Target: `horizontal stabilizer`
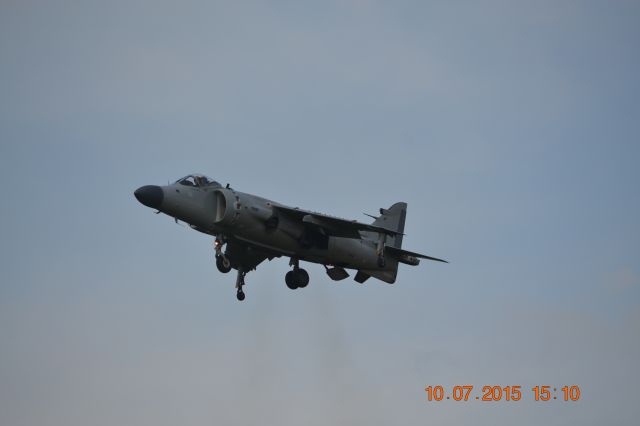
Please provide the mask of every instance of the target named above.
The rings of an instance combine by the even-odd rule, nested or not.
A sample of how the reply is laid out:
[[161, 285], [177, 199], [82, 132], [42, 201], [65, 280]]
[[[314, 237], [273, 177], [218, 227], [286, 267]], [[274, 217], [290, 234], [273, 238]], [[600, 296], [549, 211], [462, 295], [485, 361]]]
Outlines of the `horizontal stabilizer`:
[[417, 260], [418, 258], [441, 262], [448, 263], [448, 261], [441, 259], [401, 249], [389, 246], [385, 246], [385, 253], [387, 253], [391, 256], [397, 258], [400, 262], [413, 265], [417, 265], [418, 264]]

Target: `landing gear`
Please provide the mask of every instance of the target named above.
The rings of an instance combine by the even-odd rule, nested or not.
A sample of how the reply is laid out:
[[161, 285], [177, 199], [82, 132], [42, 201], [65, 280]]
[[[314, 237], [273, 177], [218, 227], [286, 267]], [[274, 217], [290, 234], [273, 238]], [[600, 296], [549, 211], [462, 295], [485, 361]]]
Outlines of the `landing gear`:
[[217, 257], [222, 255], [222, 248], [225, 243], [223, 240], [224, 239], [216, 238], [214, 241], [214, 248], [216, 256]]
[[305, 269], [298, 268], [288, 272], [285, 276], [285, 282], [288, 288], [294, 290], [298, 288], [304, 288], [308, 285], [309, 281], [309, 276]]
[[242, 290], [238, 290], [236, 296], [238, 301], [243, 301], [245, 298], [246, 297], [245, 294]]
[[238, 273], [236, 283], [237, 293], [236, 298], [237, 296], [237, 300], [242, 301], [245, 299], [245, 294], [242, 289], [242, 288], [245, 284], [244, 280], [244, 276], [247, 274], [240, 268], [239, 270], [238, 268]]
[[218, 270], [223, 273], [228, 273], [232, 269], [231, 264], [229, 260], [226, 256], [222, 254], [223, 255], [216, 255], [216, 265]]
[[294, 272], [295, 281], [297, 282], [298, 288], [304, 288], [308, 285], [309, 281], [309, 276], [306, 270], [299, 268], [298, 270]]
[[216, 265], [218, 270], [223, 273], [228, 273], [231, 269], [231, 264], [229, 260], [226, 255], [222, 251], [222, 247], [225, 243], [223, 239], [217, 238], [214, 242]]
[[[231, 262], [227, 256], [222, 252], [222, 248], [227, 241], [223, 235], [218, 235], [214, 241], [215, 256], [217, 269], [223, 273], [228, 273], [232, 268]], [[236, 265], [237, 271], [236, 287], [237, 291], [236, 296], [238, 301], [244, 301], [246, 296], [243, 290], [245, 283], [244, 277], [248, 271], [245, 271], [246, 267]]]
[[298, 287], [294, 280], [294, 275], [293, 271], [290, 271], [286, 273], [285, 278], [285, 282], [288, 288], [292, 290], [294, 290], [298, 288]]
[[294, 290], [298, 288], [303, 288], [307, 286], [309, 282], [309, 276], [306, 270], [299, 268], [299, 264], [298, 259], [292, 259], [290, 264], [294, 266], [293, 270], [288, 272], [285, 276], [285, 282], [288, 288]]

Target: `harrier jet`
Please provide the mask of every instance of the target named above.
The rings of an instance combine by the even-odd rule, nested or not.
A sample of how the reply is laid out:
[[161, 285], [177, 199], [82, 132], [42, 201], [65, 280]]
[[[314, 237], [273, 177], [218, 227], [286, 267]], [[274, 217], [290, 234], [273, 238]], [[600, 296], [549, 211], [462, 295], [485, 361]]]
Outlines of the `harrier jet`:
[[238, 301], [244, 300], [245, 275], [256, 268], [263, 260], [282, 256], [289, 257], [292, 268], [285, 276], [286, 285], [291, 289], [305, 288], [309, 282], [309, 274], [300, 267], [300, 261], [317, 263], [324, 266], [329, 277], [337, 281], [350, 277], [346, 269], [356, 270], [355, 281], [363, 284], [368, 278], [373, 277], [391, 284], [395, 282], [399, 263], [417, 266], [420, 258], [443, 262], [447, 261], [402, 249], [407, 203], [399, 202], [386, 209], [380, 209], [380, 216], [370, 216], [375, 220], [370, 225], [288, 206], [254, 195], [237, 191], [228, 185], [223, 186], [201, 174], [193, 174], [180, 179], [174, 183], [164, 186], [147, 185], [139, 188], [133, 193], [140, 203], [188, 224], [193, 229], [215, 237], [214, 244], [216, 264], [220, 272], [227, 273], [232, 269], [237, 270], [236, 288]]

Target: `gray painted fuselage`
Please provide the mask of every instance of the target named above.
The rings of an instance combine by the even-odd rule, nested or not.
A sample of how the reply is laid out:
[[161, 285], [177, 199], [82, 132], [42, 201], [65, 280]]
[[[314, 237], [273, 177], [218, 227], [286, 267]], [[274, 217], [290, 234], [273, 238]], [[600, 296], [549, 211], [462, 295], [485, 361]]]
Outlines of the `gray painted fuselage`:
[[[316, 246], [306, 247], [300, 243], [306, 231], [304, 224], [295, 221], [283, 215], [279, 215], [277, 225], [270, 230], [264, 223], [276, 215], [274, 207], [282, 204], [254, 195], [219, 186], [191, 187], [176, 183], [162, 187], [163, 197], [162, 202], [156, 209], [190, 225], [195, 229], [201, 232], [247, 243], [273, 257], [282, 255], [310, 262], [361, 270], [379, 270], [377, 263], [376, 242], [366, 238], [357, 239], [331, 236], [327, 236], [327, 248], [320, 248]], [[393, 270], [394, 266], [391, 261], [385, 269]]]
[[238, 300], [244, 300], [245, 295], [242, 289], [246, 273], [254, 269], [263, 261], [283, 256], [290, 257], [290, 264], [294, 268], [284, 276], [286, 284], [291, 289], [304, 288], [309, 282], [309, 274], [298, 265], [301, 260], [325, 265], [327, 276], [336, 281], [346, 279], [349, 275], [345, 268], [358, 270], [353, 280], [363, 284], [370, 276], [391, 284], [395, 282], [399, 263], [415, 266], [420, 263], [419, 258], [446, 262], [440, 259], [401, 249], [407, 209], [407, 203], [397, 202], [387, 209], [380, 208], [380, 215], [370, 224], [335, 217], [302, 209], [290, 207], [258, 196], [234, 190], [228, 185], [224, 187], [203, 175], [189, 175], [172, 184], [161, 186], [148, 185], [138, 188], [133, 194], [143, 204], [186, 223], [193, 229], [216, 237], [214, 242], [216, 265], [220, 272], [226, 273], [233, 269], [237, 270], [236, 288]]

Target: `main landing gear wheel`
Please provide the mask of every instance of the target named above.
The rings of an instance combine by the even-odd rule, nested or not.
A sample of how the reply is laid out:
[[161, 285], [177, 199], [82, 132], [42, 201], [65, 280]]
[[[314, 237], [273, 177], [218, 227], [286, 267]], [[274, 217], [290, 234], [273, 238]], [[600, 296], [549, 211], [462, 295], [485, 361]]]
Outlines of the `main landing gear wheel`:
[[294, 272], [296, 277], [296, 281], [299, 288], [304, 288], [308, 285], [309, 281], [309, 275], [306, 270], [302, 269], [298, 269], [298, 270]]
[[298, 288], [303, 288], [307, 286], [309, 282], [309, 276], [306, 270], [300, 268], [296, 268], [293, 270], [288, 272], [285, 276], [285, 282], [288, 288], [294, 290]]
[[231, 264], [228, 258], [224, 255], [216, 255], [216, 265], [218, 270], [223, 273], [228, 273], [232, 269]]
[[285, 278], [285, 282], [288, 288], [292, 290], [294, 290], [298, 288], [297, 284], [295, 283], [293, 270], [286, 273]]

